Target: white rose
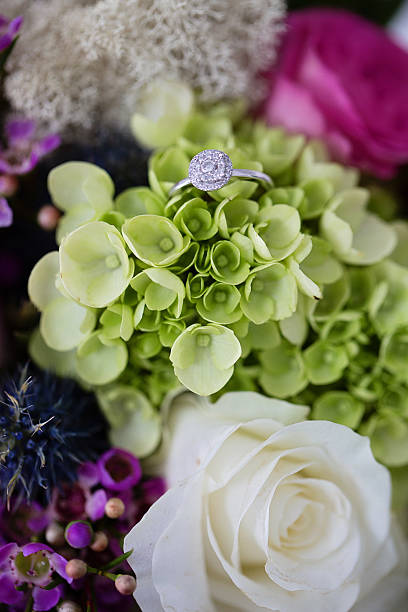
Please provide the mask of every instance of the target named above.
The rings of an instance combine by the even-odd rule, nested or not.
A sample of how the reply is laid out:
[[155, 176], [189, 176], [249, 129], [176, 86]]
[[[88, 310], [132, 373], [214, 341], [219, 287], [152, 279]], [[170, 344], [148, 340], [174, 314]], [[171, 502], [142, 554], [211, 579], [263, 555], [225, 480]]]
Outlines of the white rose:
[[[143, 612], [221, 612], [270, 610], [282, 612], [345, 612], [358, 607], [377, 583], [386, 584], [385, 578], [398, 562], [398, 556], [390, 530], [390, 500], [391, 486], [388, 471], [374, 460], [368, 440], [345, 427], [326, 421], [303, 421], [307, 414], [306, 408], [252, 393], [228, 393], [212, 405], [207, 400], [188, 394], [178, 398], [171, 409], [170, 440], [165, 471], [170, 488], [125, 538], [125, 550], [135, 549], [129, 559], [138, 581], [135, 597]], [[375, 597], [369, 612], [390, 612], [391, 608], [376, 607]]]

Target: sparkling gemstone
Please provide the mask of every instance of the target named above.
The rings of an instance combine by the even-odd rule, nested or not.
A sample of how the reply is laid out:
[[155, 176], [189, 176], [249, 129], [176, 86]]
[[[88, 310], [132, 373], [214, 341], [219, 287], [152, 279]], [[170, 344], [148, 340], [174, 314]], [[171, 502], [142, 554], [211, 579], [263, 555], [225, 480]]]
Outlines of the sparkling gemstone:
[[190, 163], [189, 170], [189, 178], [192, 184], [197, 188], [206, 191], [210, 191], [219, 189], [228, 183], [232, 174], [232, 162], [228, 155], [222, 151], [209, 149], [201, 152], [194, 156]]

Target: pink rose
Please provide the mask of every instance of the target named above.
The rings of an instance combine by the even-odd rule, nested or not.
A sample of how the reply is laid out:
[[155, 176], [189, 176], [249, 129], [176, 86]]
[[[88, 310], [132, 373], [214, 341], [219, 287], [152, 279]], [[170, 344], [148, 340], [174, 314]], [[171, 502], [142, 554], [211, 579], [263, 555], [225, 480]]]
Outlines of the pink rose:
[[382, 30], [353, 14], [341, 11], [312, 9], [293, 13], [289, 16], [287, 33], [284, 40], [279, 65], [271, 77], [271, 88], [265, 104], [264, 112], [269, 123], [283, 125], [292, 131], [301, 131], [311, 136], [324, 139], [335, 157], [384, 178], [392, 177], [397, 165], [408, 161], [408, 54], [390, 40]]

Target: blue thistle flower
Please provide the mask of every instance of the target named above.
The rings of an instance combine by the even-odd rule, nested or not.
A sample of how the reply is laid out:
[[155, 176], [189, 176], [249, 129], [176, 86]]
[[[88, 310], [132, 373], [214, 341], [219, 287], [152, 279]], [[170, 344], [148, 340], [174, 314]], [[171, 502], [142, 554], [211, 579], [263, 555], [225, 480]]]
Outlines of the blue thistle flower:
[[83, 461], [94, 460], [107, 446], [105, 431], [105, 422], [97, 406], [93, 395], [85, 392], [72, 380], [59, 378], [47, 372], [40, 372], [34, 378], [28, 374], [28, 367], [23, 367], [15, 379], [7, 381], [0, 389], [0, 495], [9, 502], [13, 494], [19, 501], [44, 498], [48, 501], [54, 487], [63, 482], [75, 481], [77, 468]]

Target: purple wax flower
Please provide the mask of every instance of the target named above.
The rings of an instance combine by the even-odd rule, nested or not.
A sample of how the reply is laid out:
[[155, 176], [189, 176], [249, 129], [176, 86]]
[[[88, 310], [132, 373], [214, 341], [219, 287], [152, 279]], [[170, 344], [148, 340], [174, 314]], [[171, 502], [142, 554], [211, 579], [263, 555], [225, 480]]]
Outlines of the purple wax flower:
[[23, 21], [23, 17], [19, 16], [11, 20], [7, 19], [4, 15], [0, 15], [0, 52], [4, 51], [13, 41], [16, 37], [21, 27]]
[[24, 600], [25, 594], [15, 589], [24, 584], [33, 587], [34, 610], [41, 612], [49, 610], [58, 603], [62, 592], [61, 587], [45, 590], [41, 588], [46, 586], [51, 582], [53, 573], [57, 572], [66, 582], [71, 583], [72, 579], [65, 573], [66, 560], [47, 545], [40, 543], [31, 543], [20, 547], [15, 543], [10, 543], [0, 547], [0, 603], [12, 605], [18, 605]]
[[68, 544], [73, 548], [77, 548], [79, 549], [84, 548], [90, 545], [92, 541], [93, 537], [93, 530], [89, 522], [83, 521], [75, 521], [70, 523], [69, 523], [65, 530], [65, 538]]
[[101, 456], [98, 462], [98, 466], [100, 475], [100, 481], [103, 486], [112, 491], [122, 491], [129, 489], [137, 484], [141, 478], [142, 472], [140, 464], [137, 458], [127, 451], [117, 448], [112, 448]]
[[108, 499], [107, 493], [104, 489], [100, 488], [95, 491], [89, 495], [86, 502], [85, 509], [87, 516], [93, 521], [99, 520], [104, 516], [105, 510], [105, 506]]
[[86, 487], [82, 486], [80, 482], [70, 484], [64, 483], [54, 489], [51, 500], [50, 517], [55, 520], [70, 521], [84, 518], [86, 514], [85, 511], [85, 506], [88, 494], [88, 490]]
[[12, 224], [13, 220], [13, 213], [6, 199], [2, 197], [0, 197], [0, 227], [8, 227]]
[[42, 157], [53, 150], [58, 147], [61, 141], [59, 136], [55, 134], [48, 135], [42, 138], [36, 137], [36, 122], [25, 119], [23, 120], [14, 120], [8, 121], [5, 127], [5, 131], [8, 145], [7, 149], [0, 149], [0, 172], [11, 175], [18, 175], [25, 174], [33, 169]]

